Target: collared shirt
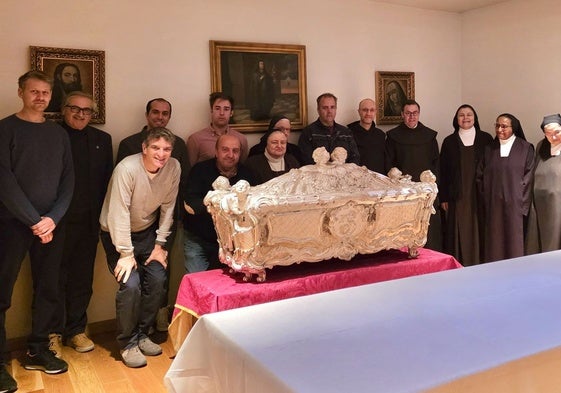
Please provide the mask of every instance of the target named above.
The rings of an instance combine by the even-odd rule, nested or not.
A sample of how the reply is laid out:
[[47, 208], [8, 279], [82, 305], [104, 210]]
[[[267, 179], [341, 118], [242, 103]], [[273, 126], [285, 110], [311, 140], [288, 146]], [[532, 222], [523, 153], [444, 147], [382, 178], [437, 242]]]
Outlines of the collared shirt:
[[[188, 155], [191, 166], [199, 162], [214, 158], [216, 154], [216, 142], [220, 136], [213, 128], [211, 124], [210, 126], [191, 134], [186, 140]], [[241, 144], [240, 162], [243, 162], [247, 158], [249, 149], [247, 139], [243, 134], [229, 127], [227, 127], [225, 134], [237, 136], [240, 140]]]

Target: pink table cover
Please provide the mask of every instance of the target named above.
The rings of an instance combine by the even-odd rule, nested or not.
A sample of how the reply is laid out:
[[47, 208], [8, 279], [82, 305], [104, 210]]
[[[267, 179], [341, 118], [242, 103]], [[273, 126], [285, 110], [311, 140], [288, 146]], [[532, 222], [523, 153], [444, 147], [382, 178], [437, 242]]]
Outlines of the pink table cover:
[[451, 256], [427, 249], [420, 249], [418, 259], [408, 259], [408, 253], [397, 250], [389, 250], [370, 255], [359, 255], [349, 261], [333, 260], [314, 263], [304, 263], [287, 266], [277, 266], [267, 272], [267, 281], [262, 283], [243, 281], [243, 274], [230, 275], [225, 268], [190, 274], [186, 274], [183, 278], [177, 295], [175, 315], [182, 310], [198, 318], [204, 314], [328, 291], [446, 270], [463, 267]]

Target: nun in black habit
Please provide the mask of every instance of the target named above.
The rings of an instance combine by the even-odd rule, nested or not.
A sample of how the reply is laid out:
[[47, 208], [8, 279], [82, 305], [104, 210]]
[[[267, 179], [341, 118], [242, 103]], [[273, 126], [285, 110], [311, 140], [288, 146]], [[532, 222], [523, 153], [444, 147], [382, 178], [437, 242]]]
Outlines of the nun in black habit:
[[463, 104], [457, 110], [452, 121], [454, 132], [445, 138], [442, 144], [440, 156], [440, 171], [439, 194], [442, 209], [445, 213], [444, 240], [444, 251], [452, 255], [465, 266], [480, 264], [482, 258], [483, 244], [482, 234], [483, 228], [481, 209], [481, 201], [478, 197], [475, 182], [475, 176], [477, 164], [482, 158], [485, 148], [493, 139], [491, 135], [481, 130], [476, 111], [471, 105]]
[[533, 171], [533, 162], [534, 150], [533, 145], [526, 141], [522, 127], [518, 119], [509, 113], [505, 113], [498, 116], [495, 125], [496, 138], [487, 146], [477, 169], [476, 180], [478, 191], [484, 207], [483, 217], [484, 223], [484, 261], [488, 262], [523, 256], [526, 224], [531, 201], [531, 190]]

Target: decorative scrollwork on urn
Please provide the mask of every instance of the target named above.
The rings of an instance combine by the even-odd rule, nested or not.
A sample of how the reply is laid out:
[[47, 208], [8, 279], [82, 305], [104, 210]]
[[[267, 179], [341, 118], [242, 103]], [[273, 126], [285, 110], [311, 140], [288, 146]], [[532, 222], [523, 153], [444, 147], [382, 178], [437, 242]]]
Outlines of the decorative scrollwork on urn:
[[217, 178], [214, 189], [207, 194], [204, 201], [213, 219], [218, 237], [220, 260], [236, 271], [244, 273], [247, 280], [255, 273], [260, 281], [266, 280], [266, 268], [303, 262], [314, 262], [331, 258], [350, 259], [357, 254], [373, 253], [384, 249], [408, 247], [412, 256], [416, 256], [417, 248], [425, 245], [429, 219], [437, 193], [436, 178], [429, 170], [421, 174], [422, 182], [412, 182], [410, 176], [404, 175], [396, 168], [391, 169], [388, 177], [356, 165], [344, 163], [346, 156], [344, 149], [335, 150], [330, 157], [325, 149], [319, 148], [313, 154], [316, 164], [301, 167], [253, 188], [243, 180], [231, 186], [226, 178]]

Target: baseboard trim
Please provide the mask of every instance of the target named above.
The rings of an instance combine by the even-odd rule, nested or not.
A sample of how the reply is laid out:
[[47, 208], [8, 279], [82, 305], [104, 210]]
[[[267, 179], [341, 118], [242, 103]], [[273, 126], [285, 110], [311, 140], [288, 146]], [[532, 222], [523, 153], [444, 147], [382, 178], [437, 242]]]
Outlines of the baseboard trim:
[[[86, 331], [89, 336], [94, 336], [100, 334], [116, 331], [116, 319], [109, 319], [111, 320], [100, 321], [88, 324]], [[8, 351], [12, 351], [25, 350], [27, 347], [27, 337], [26, 336], [13, 338], [7, 340], [7, 347]]]

